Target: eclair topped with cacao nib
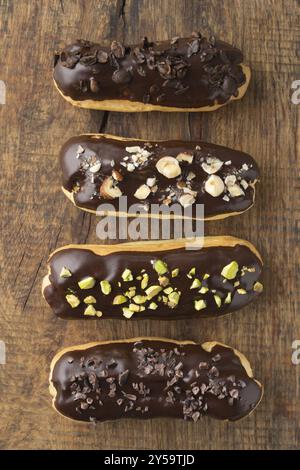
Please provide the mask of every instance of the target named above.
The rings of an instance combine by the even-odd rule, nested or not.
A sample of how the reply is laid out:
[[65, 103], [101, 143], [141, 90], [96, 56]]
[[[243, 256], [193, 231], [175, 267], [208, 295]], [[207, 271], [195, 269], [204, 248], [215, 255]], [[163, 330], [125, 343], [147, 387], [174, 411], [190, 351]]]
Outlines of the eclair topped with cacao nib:
[[195, 32], [190, 37], [184, 38], [176, 37], [168, 41], [149, 42], [146, 37], [140, 44], [131, 46], [121, 44], [114, 40], [108, 47], [80, 39], [55, 54], [54, 77], [55, 84], [63, 97], [76, 106], [113, 111], [210, 111], [216, 109], [234, 99], [240, 99], [244, 94], [250, 81], [250, 69], [243, 63], [243, 56], [240, 50], [213, 37], [208, 39]]
[[203, 415], [222, 420], [234, 421], [249, 415], [260, 402], [263, 392], [262, 386], [254, 377], [249, 362], [240, 352], [217, 342], [208, 342], [201, 345], [186, 341], [182, 342], [173, 341], [162, 338], [137, 338], [120, 341], [94, 343], [66, 349], [56, 355], [52, 362], [50, 378], [50, 392], [53, 398], [53, 406], [63, 416], [76, 420], [94, 422], [127, 418], [147, 419], [156, 417], [177, 418], [197, 422]]
[[205, 237], [202, 248], [196, 249], [197, 244], [187, 247], [185, 240], [168, 240], [164, 242], [138, 242], [115, 245], [70, 245], [57, 250], [51, 256], [48, 262], [49, 274], [43, 279], [43, 295], [57, 316], [66, 319], [155, 319], [167, 320], [210, 317], [217, 317], [238, 310], [251, 302], [263, 291], [261, 280], [262, 262], [258, 252], [249, 242], [231, 237]]
[[[90, 134], [71, 138], [63, 146], [60, 154], [63, 177], [63, 191], [75, 205], [84, 210], [95, 212], [100, 204], [109, 203], [116, 215], [120, 215], [119, 200], [120, 196], [127, 196], [127, 207], [134, 205], [138, 209], [127, 216], [133, 216], [139, 212], [157, 218], [150, 206], [157, 204], [164, 210], [178, 205], [175, 214], [169, 210], [171, 217], [182, 217], [203, 218], [197, 211], [197, 204], [203, 204], [205, 219], [217, 219], [242, 213], [253, 205], [255, 197], [255, 185], [259, 178], [259, 171], [256, 163], [251, 156], [243, 152], [205, 142], [171, 141], [146, 141], [101, 134]], [[186, 208], [191, 209], [188, 215], [183, 214]]]

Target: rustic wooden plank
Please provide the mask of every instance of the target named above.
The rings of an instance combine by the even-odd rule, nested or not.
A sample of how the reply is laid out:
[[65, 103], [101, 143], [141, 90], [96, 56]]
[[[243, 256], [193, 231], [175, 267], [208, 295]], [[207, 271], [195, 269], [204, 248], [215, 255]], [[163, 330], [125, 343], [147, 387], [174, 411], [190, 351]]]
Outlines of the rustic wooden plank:
[[[1, 293], [4, 300], [0, 317], [0, 339], [6, 342], [8, 364], [0, 367], [0, 448], [121, 449], [245, 449], [298, 448], [300, 439], [299, 370], [291, 361], [291, 343], [299, 334], [299, 227], [299, 137], [298, 127], [299, 107], [290, 103], [291, 84], [299, 75], [296, 46], [299, 29], [299, 9], [296, 0], [163, 0], [112, 0], [38, 0], [0, 0], [0, 78], [7, 86], [6, 105], [0, 105], [1, 211]], [[96, 219], [71, 207], [60, 192], [57, 153], [62, 142], [71, 135], [82, 132], [95, 132], [100, 130], [127, 136], [157, 139], [172, 138], [201, 139], [242, 149], [254, 156], [261, 167], [262, 179], [255, 208], [239, 217], [221, 222], [206, 223], [206, 234], [230, 234], [250, 239], [261, 251], [266, 261], [265, 280], [266, 292], [262, 299], [248, 307], [240, 315], [214, 320], [164, 323], [151, 321], [121, 324], [112, 321], [68, 323], [55, 319], [41, 297], [40, 286], [48, 254], [57, 246], [72, 242], [96, 242]], [[146, 422], [128, 421], [108, 423], [92, 428], [87, 425], [71, 423], [55, 414], [50, 405], [47, 383], [49, 361], [58, 349], [71, 344], [139, 335], [155, 335], [200, 341], [216, 339], [235, 346], [246, 353], [255, 368], [256, 374], [266, 385], [265, 398], [256, 412], [244, 421], [233, 424], [204, 420], [197, 424], [177, 422], [158, 420]], [[80, 37], [108, 41], [115, 38], [133, 43], [145, 35], [159, 40], [200, 29], [208, 34], [214, 33], [242, 48], [253, 71], [252, 83], [244, 99], [212, 114], [137, 114], [127, 115], [74, 109], [59, 97], [51, 83], [52, 51], [61, 44]]]

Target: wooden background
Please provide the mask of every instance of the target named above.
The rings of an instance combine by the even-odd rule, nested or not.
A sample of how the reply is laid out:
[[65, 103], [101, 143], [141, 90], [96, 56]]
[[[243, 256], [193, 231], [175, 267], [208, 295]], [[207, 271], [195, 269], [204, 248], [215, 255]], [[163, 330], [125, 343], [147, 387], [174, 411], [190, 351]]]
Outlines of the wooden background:
[[[299, 249], [300, 220], [299, 215], [299, 156], [297, 152], [297, 124], [300, 108], [291, 103], [291, 83], [300, 78], [299, 61], [299, 3], [295, 0], [60, 0], [0, 0], [0, 78], [7, 86], [6, 105], [0, 105], [1, 255], [1, 288], [0, 339], [6, 342], [8, 364], [0, 366], [0, 449], [19, 449], [296, 449], [300, 443], [300, 368], [291, 363], [292, 341], [300, 338]], [[202, 139], [249, 152], [259, 163], [262, 174], [255, 207], [244, 215], [206, 225], [206, 234], [230, 234], [251, 240], [261, 251], [265, 260], [265, 296], [239, 313], [228, 318], [171, 322], [150, 321], [121, 323], [107, 320], [96, 322], [65, 322], [54, 317], [41, 295], [41, 281], [46, 269], [46, 260], [51, 250], [68, 243], [96, 242], [96, 218], [74, 208], [60, 192], [60, 173], [57, 155], [62, 142], [74, 134], [100, 131], [148, 139]], [[265, 397], [256, 412], [244, 421], [233, 424], [204, 419], [197, 424], [162, 420], [106, 423], [95, 427], [69, 422], [52, 411], [47, 386], [49, 363], [55, 352], [63, 347], [95, 340], [137, 336], [154, 335], [201, 341], [216, 339], [237, 347], [249, 357], [257, 376], [265, 385]], [[52, 55], [57, 46], [81, 37], [99, 41], [109, 41], [115, 38], [133, 43], [145, 35], [161, 40], [177, 35], [187, 35], [194, 30], [212, 33], [241, 47], [253, 71], [253, 80], [244, 99], [212, 114], [127, 114], [92, 112], [73, 108], [59, 96], [51, 82]]]

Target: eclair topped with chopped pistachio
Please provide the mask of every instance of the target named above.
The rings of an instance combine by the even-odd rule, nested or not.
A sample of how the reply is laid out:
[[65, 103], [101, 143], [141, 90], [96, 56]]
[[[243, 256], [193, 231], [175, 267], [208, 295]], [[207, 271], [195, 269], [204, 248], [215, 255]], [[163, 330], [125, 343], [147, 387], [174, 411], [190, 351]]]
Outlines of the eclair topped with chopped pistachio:
[[64, 247], [54, 252], [49, 258], [49, 273], [43, 280], [43, 295], [57, 316], [68, 319], [96, 319], [114, 318], [131, 320], [147, 318], [160, 319], [180, 319], [194, 317], [220, 316], [237, 310], [248, 304], [263, 291], [261, 280], [262, 261], [258, 252], [249, 242], [231, 237], [206, 237], [202, 249], [186, 249], [184, 241], [150, 242], [140, 242], [117, 245], [72, 245]]

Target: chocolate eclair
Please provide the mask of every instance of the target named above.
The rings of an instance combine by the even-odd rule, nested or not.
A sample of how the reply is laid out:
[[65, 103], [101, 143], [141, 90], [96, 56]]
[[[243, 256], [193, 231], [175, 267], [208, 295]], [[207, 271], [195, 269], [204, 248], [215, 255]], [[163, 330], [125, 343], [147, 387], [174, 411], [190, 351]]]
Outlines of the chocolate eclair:
[[186, 240], [175, 240], [127, 243], [114, 245], [70, 245], [54, 251], [48, 262], [49, 273], [43, 280], [43, 295], [57, 316], [66, 319], [156, 319], [167, 320], [210, 317], [217, 317], [238, 310], [251, 302], [262, 292], [263, 286], [261, 282], [262, 260], [254, 246], [246, 241], [231, 237], [205, 237], [202, 248], [197, 248], [197, 240], [191, 245], [186, 245]]
[[246, 91], [250, 78], [250, 68], [243, 63], [243, 56], [240, 50], [222, 41], [217, 40], [213, 37], [207, 39], [199, 33], [193, 33], [190, 37], [184, 38], [177, 37], [166, 41], [149, 42], [146, 37], [140, 44], [128, 46], [114, 40], [108, 47], [85, 40], [80, 40], [64, 48], [55, 54], [54, 75], [54, 82], [58, 90], [65, 99], [75, 106], [94, 109], [130, 112], [155, 111], [213, 111], [233, 100], [242, 98]]
[[[103, 213], [111, 215], [134, 217], [138, 215], [154, 218], [166, 217], [182, 219], [186, 218], [201, 219], [220, 219], [242, 213], [250, 208], [255, 202], [255, 185], [259, 178], [259, 171], [256, 163], [251, 156], [243, 152], [205, 142], [171, 141], [147, 141], [136, 139], [119, 137], [106, 134], [78, 135], [68, 140], [61, 149], [60, 156], [63, 178], [63, 191], [76, 206], [84, 210], [95, 213], [104, 204]], [[121, 196], [127, 196], [125, 210], [121, 206]], [[196, 209], [204, 207], [204, 213]]]
[[218, 342], [206, 342], [200, 345], [189, 341], [180, 342], [161, 338], [136, 338], [127, 340], [93, 343], [64, 349], [54, 357], [51, 365], [50, 382], [50, 392], [53, 398], [53, 407], [62, 415], [70, 419], [94, 423], [125, 418], [133, 418], [146, 419], [159, 417], [170, 418], [179, 418], [196, 422], [204, 415], [221, 420], [235, 421], [249, 415], [259, 403], [263, 394], [263, 387], [253, 376], [249, 361], [239, 351]]

